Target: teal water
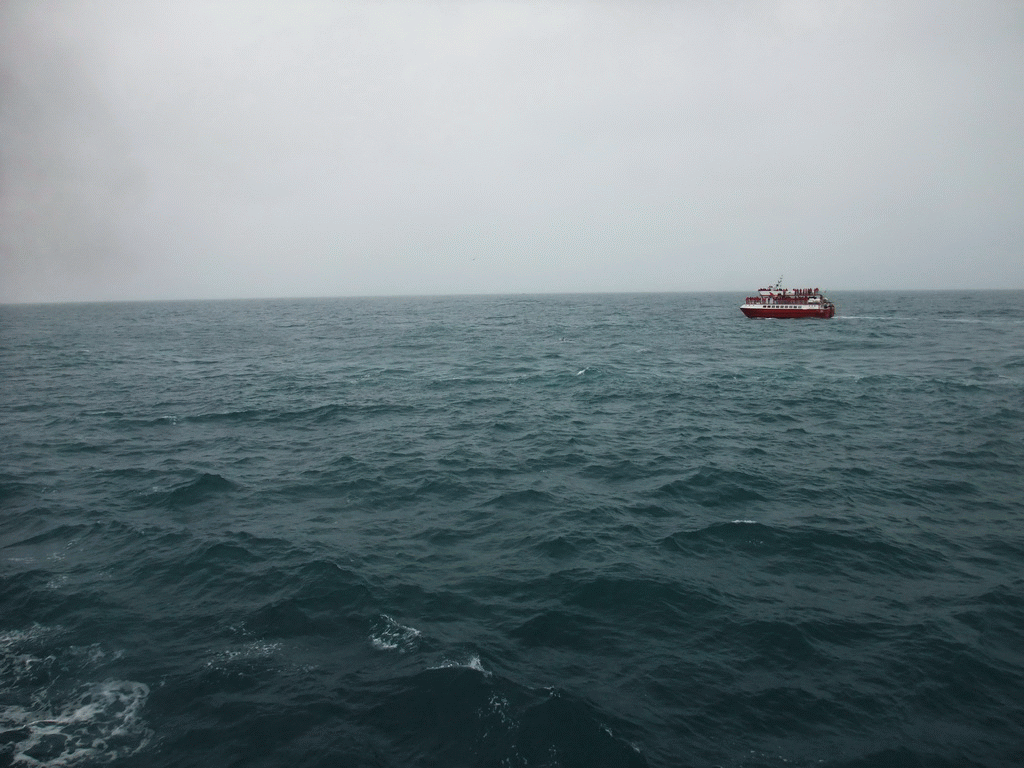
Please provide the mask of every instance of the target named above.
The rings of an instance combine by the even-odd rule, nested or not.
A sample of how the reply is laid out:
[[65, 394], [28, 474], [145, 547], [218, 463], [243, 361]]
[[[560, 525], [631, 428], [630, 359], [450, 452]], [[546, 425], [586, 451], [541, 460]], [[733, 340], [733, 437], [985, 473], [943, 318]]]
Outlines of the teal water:
[[1012, 766], [1024, 759], [1024, 292], [833, 293], [840, 315], [831, 321], [748, 321], [731, 294], [467, 297], [0, 306], [0, 766], [242, 766]]

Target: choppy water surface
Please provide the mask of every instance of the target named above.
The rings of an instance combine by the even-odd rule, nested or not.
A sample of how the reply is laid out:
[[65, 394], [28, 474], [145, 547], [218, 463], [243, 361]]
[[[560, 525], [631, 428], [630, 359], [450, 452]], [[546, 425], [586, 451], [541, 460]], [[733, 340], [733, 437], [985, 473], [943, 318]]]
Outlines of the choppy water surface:
[[0, 766], [566, 766], [1011, 766], [1024, 758], [1024, 292], [834, 294], [841, 315], [832, 321], [748, 321], [729, 294], [373, 299], [0, 307]]

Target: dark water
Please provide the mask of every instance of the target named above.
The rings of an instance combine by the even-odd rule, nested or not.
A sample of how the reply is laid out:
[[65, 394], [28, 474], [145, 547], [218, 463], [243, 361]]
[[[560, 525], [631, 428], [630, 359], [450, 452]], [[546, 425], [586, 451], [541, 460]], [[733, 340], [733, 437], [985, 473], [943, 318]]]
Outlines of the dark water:
[[51, 766], [728, 766], [1006, 766], [1024, 764], [1024, 292], [835, 294], [841, 316], [831, 321], [747, 321], [737, 309], [743, 296], [727, 294], [383, 299], [0, 307], [0, 521], [0, 765]]

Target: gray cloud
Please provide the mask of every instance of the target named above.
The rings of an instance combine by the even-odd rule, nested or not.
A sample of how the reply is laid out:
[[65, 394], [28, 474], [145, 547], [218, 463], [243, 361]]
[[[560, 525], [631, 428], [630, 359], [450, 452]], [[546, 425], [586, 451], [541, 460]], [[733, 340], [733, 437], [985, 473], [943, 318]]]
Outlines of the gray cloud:
[[0, 300], [19, 300], [606, 290], [745, 290], [776, 275], [835, 288], [1024, 287], [1024, 96], [1021, 91], [1024, 7], [1016, 3], [946, 4], [627, 2], [161, 3], [23, 2], [3, 5], [0, 62], [5, 94], [0, 119], [4, 187], [0, 208], [6, 273]]

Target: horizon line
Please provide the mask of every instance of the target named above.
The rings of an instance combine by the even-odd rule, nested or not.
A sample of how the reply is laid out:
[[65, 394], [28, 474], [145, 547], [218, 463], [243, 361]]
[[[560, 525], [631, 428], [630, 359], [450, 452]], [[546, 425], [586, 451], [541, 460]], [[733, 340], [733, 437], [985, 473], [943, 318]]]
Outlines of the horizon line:
[[[51, 299], [33, 300], [0, 300], [0, 306], [32, 306], [86, 304], [180, 303], [248, 301], [309, 301], [366, 299], [457, 298], [569, 296], [615, 296], [719, 294], [743, 294], [745, 291], [722, 289], [713, 290], [612, 291], [527, 291], [499, 292], [366, 294], [250, 296], [148, 298]], [[1024, 291], [1024, 288], [929, 288], [885, 289], [865, 288], [843, 289], [823, 289], [822, 293], [934, 293], [1007, 292]]]

